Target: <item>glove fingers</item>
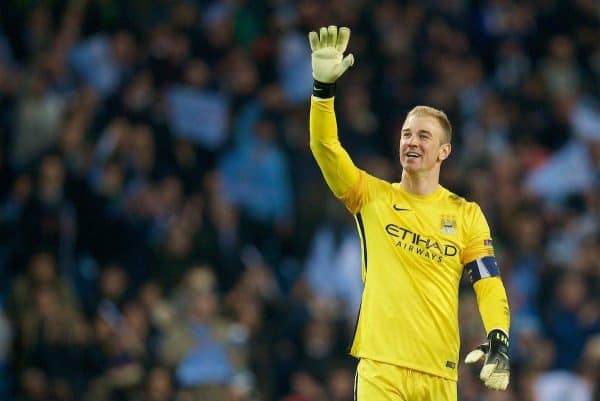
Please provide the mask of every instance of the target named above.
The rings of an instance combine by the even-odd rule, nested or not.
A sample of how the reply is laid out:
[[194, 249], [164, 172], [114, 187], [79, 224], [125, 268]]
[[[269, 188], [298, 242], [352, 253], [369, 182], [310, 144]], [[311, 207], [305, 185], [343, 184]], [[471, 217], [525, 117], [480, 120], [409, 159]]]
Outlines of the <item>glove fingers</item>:
[[485, 385], [489, 388], [497, 390], [505, 390], [508, 386], [510, 380], [510, 376], [508, 372], [503, 372], [501, 373], [494, 373], [485, 381]]
[[349, 54], [345, 57], [344, 57], [342, 61], [343, 71], [346, 71], [349, 67], [353, 66], [354, 62], [354, 58], [353, 54]]
[[488, 380], [496, 370], [496, 364], [484, 364], [480, 373], [480, 379], [485, 382], [489, 381]]
[[346, 51], [349, 42], [350, 34], [350, 29], [346, 27], [343, 27], [339, 29], [338, 33], [337, 42], [335, 46], [338, 51], [342, 52], [342, 53]]
[[328, 29], [325, 27], [321, 27], [319, 31], [320, 48], [326, 47], [327, 43]]
[[470, 352], [465, 358], [465, 363], [470, 364], [475, 363], [481, 360], [485, 357], [485, 352], [478, 348], [476, 348], [476, 349]]
[[311, 49], [313, 52], [320, 49], [320, 43], [319, 38], [317, 33], [313, 31], [312, 31], [308, 34]]
[[337, 41], [338, 31], [337, 26], [332, 25], [328, 27], [327, 43], [327, 47], [335, 47]]

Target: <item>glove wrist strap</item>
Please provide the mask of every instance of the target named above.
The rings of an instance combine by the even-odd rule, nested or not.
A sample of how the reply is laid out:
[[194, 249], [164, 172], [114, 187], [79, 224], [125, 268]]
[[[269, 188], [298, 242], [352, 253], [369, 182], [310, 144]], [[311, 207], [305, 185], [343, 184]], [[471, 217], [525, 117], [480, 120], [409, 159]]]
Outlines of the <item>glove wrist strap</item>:
[[334, 97], [335, 95], [336, 83], [325, 83], [315, 80], [314, 79], [312, 95], [315, 97], [323, 99], [330, 98]]
[[507, 348], [508, 348], [509, 345], [509, 341], [508, 337], [503, 331], [498, 329], [494, 329], [489, 332], [488, 337], [489, 342], [490, 340], [490, 345], [495, 346], [503, 346]]

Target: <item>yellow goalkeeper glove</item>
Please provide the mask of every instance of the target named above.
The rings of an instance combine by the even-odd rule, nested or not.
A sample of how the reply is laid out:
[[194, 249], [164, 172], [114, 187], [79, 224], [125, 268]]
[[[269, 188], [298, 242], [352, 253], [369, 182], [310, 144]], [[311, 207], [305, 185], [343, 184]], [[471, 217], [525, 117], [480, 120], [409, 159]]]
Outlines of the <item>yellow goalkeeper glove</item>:
[[508, 351], [508, 335], [501, 330], [495, 329], [488, 334], [488, 341], [478, 347], [466, 356], [465, 361], [468, 364], [474, 363], [484, 359], [484, 363], [480, 374], [480, 378], [488, 388], [499, 390], [505, 390], [509, 384], [510, 376], [510, 369]]
[[319, 33], [313, 31], [309, 33], [309, 40], [312, 52], [312, 73], [315, 83], [313, 90], [313, 95], [320, 97], [331, 97], [335, 88], [334, 84], [348, 68], [354, 64], [354, 57], [351, 53], [344, 57], [343, 54], [347, 48], [350, 36], [350, 29], [346, 27], [339, 28], [333, 25], [326, 28], [324, 27], [320, 28]]

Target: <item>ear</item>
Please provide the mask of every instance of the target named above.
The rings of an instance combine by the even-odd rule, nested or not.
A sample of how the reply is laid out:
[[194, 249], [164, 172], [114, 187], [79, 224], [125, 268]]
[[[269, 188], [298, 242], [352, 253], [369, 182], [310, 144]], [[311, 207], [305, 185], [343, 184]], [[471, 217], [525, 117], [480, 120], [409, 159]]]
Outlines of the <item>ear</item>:
[[449, 143], [446, 143], [442, 144], [439, 151], [438, 158], [439, 161], [443, 161], [447, 159], [451, 153], [451, 144]]

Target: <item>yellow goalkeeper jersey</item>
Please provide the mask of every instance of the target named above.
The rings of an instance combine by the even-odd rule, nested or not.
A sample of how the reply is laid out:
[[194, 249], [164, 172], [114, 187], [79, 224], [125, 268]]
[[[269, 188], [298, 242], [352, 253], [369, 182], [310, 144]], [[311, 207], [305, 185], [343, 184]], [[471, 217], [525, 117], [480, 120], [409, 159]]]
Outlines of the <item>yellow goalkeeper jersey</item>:
[[[397, 183], [390, 183], [372, 176], [356, 167], [338, 141], [333, 104], [333, 99], [317, 100], [313, 98], [311, 109], [311, 148], [329, 186], [355, 217], [362, 245], [362, 275], [364, 283], [363, 296], [351, 350], [352, 355], [410, 368], [456, 381], [459, 353], [458, 303], [459, 284], [465, 263], [494, 254], [489, 227], [479, 206], [456, 195], [441, 186], [431, 195], [419, 196], [407, 192]], [[500, 328], [508, 325], [501, 321]]]

